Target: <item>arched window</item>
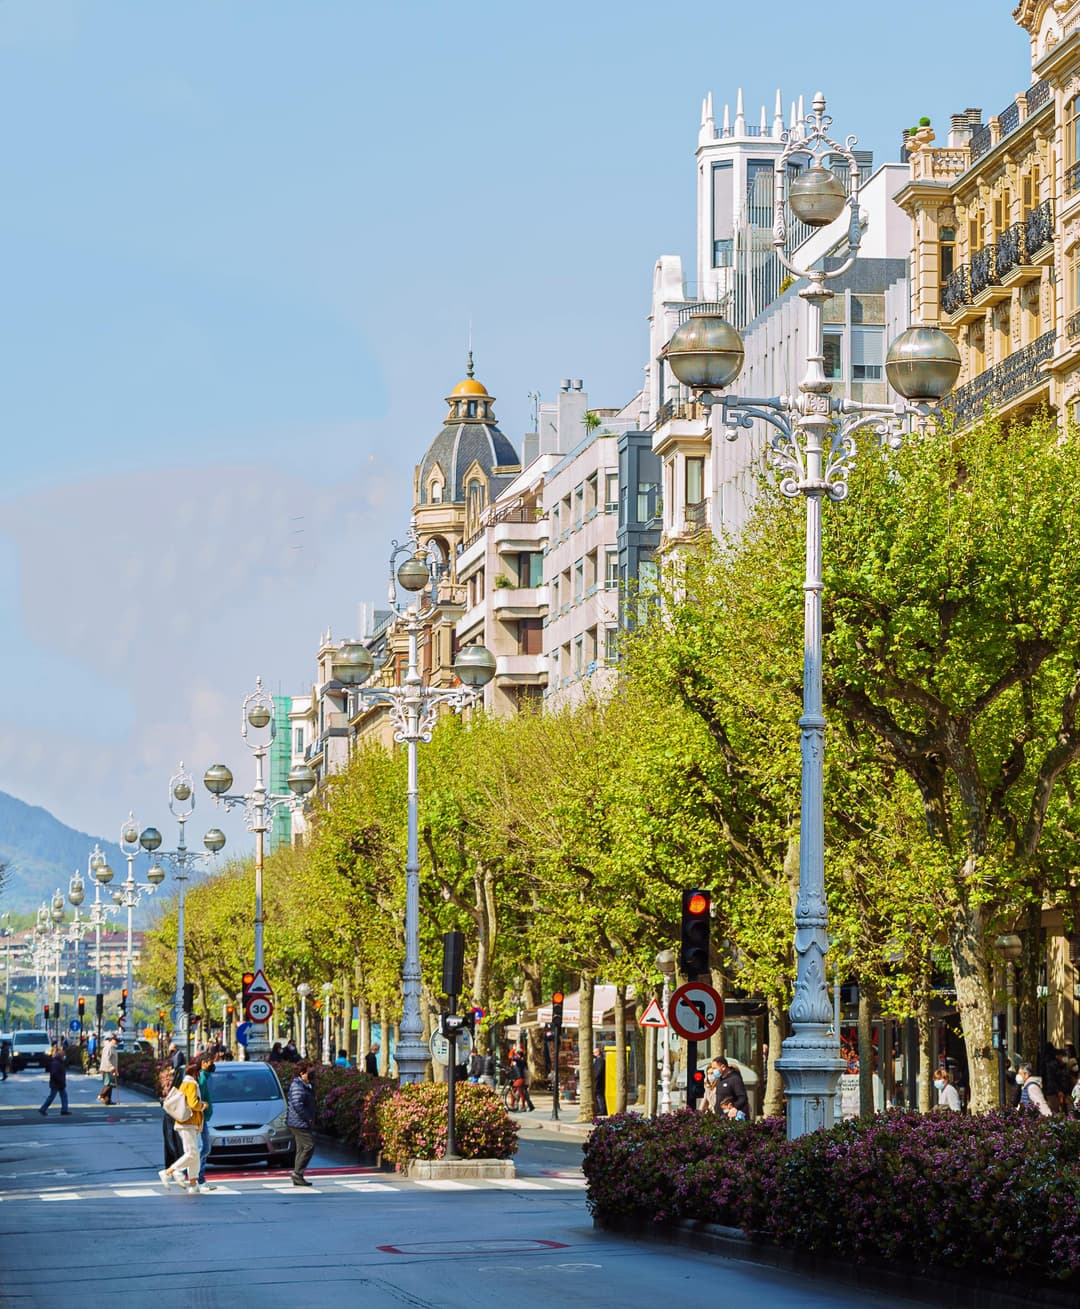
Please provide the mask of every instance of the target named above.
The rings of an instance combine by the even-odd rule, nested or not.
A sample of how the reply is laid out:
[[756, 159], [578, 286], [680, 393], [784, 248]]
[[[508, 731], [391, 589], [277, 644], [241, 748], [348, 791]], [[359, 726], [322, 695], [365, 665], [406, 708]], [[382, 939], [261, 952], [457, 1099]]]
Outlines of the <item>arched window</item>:
[[442, 484], [437, 479], [431, 483], [430, 499], [432, 503], [437, 504], [442, 502]]

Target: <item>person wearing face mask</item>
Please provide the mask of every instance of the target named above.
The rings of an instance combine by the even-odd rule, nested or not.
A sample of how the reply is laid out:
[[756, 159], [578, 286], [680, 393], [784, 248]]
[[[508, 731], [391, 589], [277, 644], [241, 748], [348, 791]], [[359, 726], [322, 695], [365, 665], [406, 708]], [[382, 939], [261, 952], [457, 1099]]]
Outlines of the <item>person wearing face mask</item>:
[[938, 1100], [937, 1109], [956, 1112], [961, 1112], [961, 1102], [957, 1088], [953, 1085], [950, 1072], [944, 1067], [936, 1069], [934, 1087], [938, 1094]]
[[1022, 1112], [1035, 1110], [1042, 1116], [1051, 1116], [1052, 1112], [1043, 1090], [1041, 1078], [1034, 1075], [1031, 1065], [1023, 1062], [1017, 1071], [1016, 1080], [1021, 1089], [1018, 1109]]
[[720, 1074], [716, 1059], [713, 1059], [707, 1069], [705, 1075], [705, 1084], [701, 1104], [701, 1112], [707, 1112], [716, 1113], [718, 1108], [717, 1100], [719, 1087]]

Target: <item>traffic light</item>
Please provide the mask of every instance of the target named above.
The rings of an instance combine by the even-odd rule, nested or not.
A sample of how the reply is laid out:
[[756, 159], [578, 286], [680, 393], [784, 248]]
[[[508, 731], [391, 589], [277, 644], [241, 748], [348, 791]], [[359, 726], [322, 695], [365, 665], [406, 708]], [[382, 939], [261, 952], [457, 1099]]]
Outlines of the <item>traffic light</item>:
[[697, 1068], [692, 1071], [688, 1091], [688, 1104], [695, 1102], [703, 1097], [704, 1091], [704, 1081], [705, 1077], [704, 1070]]
[[44, 1006], [44, 1019], [47, 1027], [49, 1021], [50, 1015], [50, 1006], [47, 1002]]
[[127, 988], [123, 988], [121, 993], [121, 997], [119, 1009], [122, 1015], [126, 1015], [128, 1003], [128, 992]]
[[99, 992], [95, 994], [95, 1014], [98, 1019], [102, 1018], [104, 1010], [104, 994]]
[[194, 984], [186, 981], [183, 986], [182, 1007], [184, 1013], [190, 1016], [193, 1010], [194, 990]]
[[254, 982], [255, 976], [253, 972], [245, 972], [242, 976], [242, 1006], [246, 1014], [248, 1005], [250, 993], [250, 988]]
[[560, 991], [555, 991], [552, 996], [552, 1026], [556, 1028], [561, 1028], [563, 1021], [563, 1011], [564, 993]]
[[690, 979], [709, 971], [709, 943], [711, 896], [708, 892], [700, 889], [691, 889], [683, 892], [682, 903], [680, 965]]
[[235, 1013], [234, 1005], [230, 1003], [226, 1005], [226, 1016], [227, 1024], [231, 1025], [234, 1017], [234, 1011]]
[[78, 1018], [79, 1016], [80, 1022], [85, 1017], [85, 997], [79, 995], [77, 1002]]

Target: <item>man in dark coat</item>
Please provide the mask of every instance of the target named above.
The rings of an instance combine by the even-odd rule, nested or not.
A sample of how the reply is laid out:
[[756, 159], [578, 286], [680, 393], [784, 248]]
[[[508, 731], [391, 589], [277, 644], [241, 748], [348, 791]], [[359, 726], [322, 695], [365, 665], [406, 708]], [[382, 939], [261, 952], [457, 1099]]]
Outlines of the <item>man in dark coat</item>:
[[297, 1063], [296, 1074], [290, 1083], [287, 1100], [286, 1126], [290, 1129], [294, 1138], [296, 1152], [292, 1174], [293, 1186], [308, 1187], [312, 1185], [304, 1176], [304, 1170], [310, 1161], [314, 1148], [314, 1130], [316, 1115], [316, 1104], [314, 1091], [310, 1081], [311, 1065], [306, 1059]]
[[748, 1097], [741, 1073], [727, 1061], [726, 1056], [720, 1055], [715, 1061], [719, 1074], [716, 1084], [716, 1100], [718, 1104], [729, 1097], [734, 1101], [735, 1107], [749, 1118], [750, 1110]]
[[379, 1076], [378, 1061], [378, 1055], [380, 1047], [378, 1043], [374, 1043], [365, 1056], [365, 1072], [371, 1076]]
[[61, 1116], [70, 1116], [66, 1086], [66, 1062], [61, 1047], [53, 1045], [47, 1067], [49, 1074], [49, 1094], [38, 1112], [45, 1117], [49, 1107], [58, 1093], [61, 1099]]
[[606, 1101], [606, 1059], [602, 1048], [598, 1045], [593, 1048], [593, 1072], [594, 1102], [596, 1116], [607, 1116], [608, 1112]]

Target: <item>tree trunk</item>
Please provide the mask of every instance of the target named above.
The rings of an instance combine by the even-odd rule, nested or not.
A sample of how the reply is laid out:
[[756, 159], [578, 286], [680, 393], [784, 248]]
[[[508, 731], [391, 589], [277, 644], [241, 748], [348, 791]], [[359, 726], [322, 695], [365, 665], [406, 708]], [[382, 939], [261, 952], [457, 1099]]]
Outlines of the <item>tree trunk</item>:
[[1039, 972], [1042, 952], [1041, 904], [1035, 901], [1027, 906], [1022, 936], [1023, 950], [1019, 966], [1020, 981], [1019, 996], [1020, 1044], [1023, 1059], [1038, 1070], [1041, 1052], [1040, 1045], [1040, 1013], [1038, 993]]
[[[986, 939], [987, 909], [965, 902], [957, 910], [950, 925], [950, 943], [957, 996], [957, 1005], [967, 1054], [970, 1089], [969, 1104], [972, 1112], [988, 1112], [997, 1105], [997, 1090], [992, 1048], [992, 979]], [[976, 861], [970, 857], [965, 867], [965, 882], [970, 885], [974, 878]]]
[[380, 1076], [387, 1077], [389, 1072], [390, 1052], [390, 1038], [387, 1017], [387, 1008], [384, 1002], [379, 1006], [380, 1042], [380, 1048], [378, 1056], [378, 1064]]
[[358, 1039], [357, 1060], [358, 1064], [362, 1069], [364, 1059], [371, 1046], [370, 1019], [370, 1012], [366, 998], [362, 996], [358, 998]]
[[578, 1092], [579, 1098], [579, 1122], [591, 1122], [595, 1116], [594, 1089], [592, 1064], [593, 1030], [592, 1016], [593, 1012], [594, 980], [591, 974], [582, 973], [580, 981], [578, 1042], [579, 1074]]
[[784, 1114], [784, 1092], [782, 1078], [775, 1065], [780, 1053], [786, 1030], [785, 1012], [777, 1001], [769, 1001], [767, 1009], [768, 1019], [768, 1055], [766, 1069], [765, 1091], [762, 1110], [765, 1117], [778, 1117]]
[[352, 1022], [353, 999], [351, 979], [347, 975], [342, 978], [343, 1008], [343, 1019], [342, 1046], [345, 1050], [347, 1058], [352, 1062], [356, 1062], [356, 1051], [354, 1045]]
[[[545, 1080], [545, 1074], [543, 1054], [543, 1027], [538, 1024], [530, 1024], [527, 1030], [526, 1053], [528, 1071], [529, 1085], [540, 1084]], [[543, 1000], [543, 991], [541, 973], [539, 964], [530, 961], [523, 964], [522, 1004], [523, 1010], [534, 1010], [540, 1007]]]
[[627, 1065], [626, 1050], [627, 1046], [626, 991], [625, 985], [617, 985], [615, 992], [614, 1014], [616, 1053], [615, 1061], [616, 1083], [614, 1113], [625, 1113], [627, 1106]]
[[922, 1113], [929, 1113], [933, 1107], [932, 1088], [932, 1023], [928, 990], [924, 988], [919, 998], [916, 1011], [919, 1070], [917, 1093], [918, 1110]]
[[859, 1080], [859, 1116], [864, 1119], [872, 1117], [875, 1111], [873, 1078], [875, 1054], [873, 1044], [873, 1015], [875, 1000], [873, 993], [860, 978], [858, 1012]]

